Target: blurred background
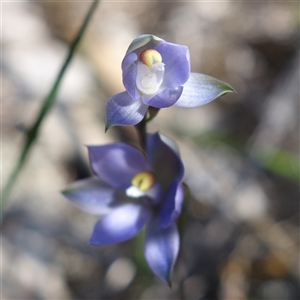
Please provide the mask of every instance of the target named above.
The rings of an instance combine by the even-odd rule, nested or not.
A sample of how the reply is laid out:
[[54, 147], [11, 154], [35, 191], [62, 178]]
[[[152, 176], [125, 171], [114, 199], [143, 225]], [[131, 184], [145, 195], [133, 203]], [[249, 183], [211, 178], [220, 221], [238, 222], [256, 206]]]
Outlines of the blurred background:
[[[38, 140], [33, 148], [4, 209], [1, 233], [1, 260], [2, 299], [161, 299], [300, 300], [299, 285], [299, 8], [299, 3], [292, 1], [265, 2], [249, 1], [191, 2], [107, 1], [100, 4], [61, 85], [56, 104], [43, 123]], [[128, 46], [134, 38], [143, 33], [152, 33], [170, 42], [187, 45], [190, 50], [192, 71], [208, 74], [228, 83], [236, 89], [237, 93], [224, 96], [205, 106], [193, 109], [174, 107], [162, 110], [149, 126], [149, 132], [159, 131], [177, 140], [186, 170], [185, 181], [189, 188], [189, 195], [179, 222], [182, 237], [180, 254], [174, 270], [172, 291], [151, 274], [143, 258], [143, 235], [122, 244], [99, 247], [88, 246], [88, 240], [97, 218], [82, 212], [66, 200], [59, 192], [72, 181], [90, 176], [86, 145], [108, 143], [120, 140], [136, 144], [137, 136], [134, 128], [114, 127], [104, 134], [104, 105], [109, 97], [124, 90], [121, 78], [121, 62]], [[2, 3], [2, 125], [2, 189], [23, 147], [25, 131], [31, 126], [65, 59], [69, 48], [90, 6], [91, 2], [6, 2]]]

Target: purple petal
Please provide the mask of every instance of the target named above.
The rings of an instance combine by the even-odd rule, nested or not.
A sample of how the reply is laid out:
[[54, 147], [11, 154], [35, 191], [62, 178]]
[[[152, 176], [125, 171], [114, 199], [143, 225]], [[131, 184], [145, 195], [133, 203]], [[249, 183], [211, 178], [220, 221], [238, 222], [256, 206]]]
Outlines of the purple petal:
[[116, 205], [127, 198], [124, 193], [118, 192], [105, 184], [95, 177], [91, 177], [83, 180], [77, 181], [69, 185], [62, 193], [65, 197], [81, 209], [91, 214], [100, 215], [106, 214], [111, 210], [113, 205]]
[[88, 146], [91, 167], [95, 174], [103, 181], [112, 187], [119, 189], [125, 189], [131, 186], [131, 181], [134, 176], [138, 173], [143, 171], [150, 170], [150, 166], [145, 157], [139, 150], [129, 145], [120, 143], [101, 146]]
[[149, 219], [151, 215], [151, 211], [145, 206], [140, 203], [136, 204], [131, 203], [119, 207], [115, 209], [109, 214], [105, 216], [96, 223], [93, 233], [90, 239], [90, 244], [95, 245], [100, 245], [117, 243], [125, 241], [130, 239], [139, 233], [145, 224]]
[[160, 216], [161, 226], [164, 228], [168, 227], [170, 224], [174, 223], [179, 216], [181, 212], [182, 208], [182, 204], [184, 199], [184, 190], [182, 184], [176, 180], [171, 183], [171, 184], [167, 192], [160, 211]]
[[137, 67], [136, 63], [135, 63], [138, 58], [138, 57], [135, 52], [131, 52], [131, 53], [125, 56], [122, 62], [122, 68], [123, 74], [122, 72], [123, 79], [123, 83], [126, 89], [126, 90], [131, 97], [138, 100], [139, 94], [137, 94], [136, 85]]
[[150, 221], [150, 222], [147, 226], [146, 232], [145, 249], [145, 256], [149, 266], [155, 275], [165, 283], [170, 285], [171, 281], [171, 276], [173, 269], [179, 250], [179, 236], [177, 228], [175, 224], [173, 224], [167, 228], [161, 228], [158, 218], [155, 219]]
[[165, 65], [165, 77], [163, 85], [168, 88], [181, 86], [188, 80], [190, 73], [190, 63], [189, 50], [187, 46], [170, 43], [164, 42], [156, 46], [155, 49], [160, 53], [162, 57], [162, 61]]
[[181, 95], [183, 90], [183, 87], [178, 87], [174, 88], [168, 88], [164, 90], [148, 100], [147, 97], [143, 97], [143, 102], [147, 105], [158, 108], [162, 108], [169, 107], [173, 105], [177, 102]]
[[184, 86], [182, 95], [179, 99], [175, 104], [176, 106], [187, 107], [195, 107], [203, 105], [212, 101], [218, 97], [229, 92], [234, 92], [234, 90], [231, 86], [224, 82], [207, 75], [202, 74], [198, 73], [191, 73], [190, 77]]
[[159, 134], [161, 139], [163, 142], [165, 144], [174, 151], [177, 155], [178, 156], [180, 157], [180, 154], [179, 149], [176, 143], [170, 138], [162, 134]]
[[136, 100], [129, 96], [128, 92], [123, 92], [118, 94], [117, 94], [112, 97], [107, 101], [106, 106], [106, 130], [113, 126], [118, 125], [126, 126], [127, 125], [135, 125], [141, 121], [145, 115], [148, 108], [148, 106], [141, 101]]
[[[160, 38], [154, 35], [148, 34], [144, 34], [137, 37], [137, 38], [133, 40], [128, 49], [126, 53], [127, 54], [134, 51], [141, 52], [140, 48], [146, 49], [144, 48], [143, 47], [147, 45], [148, 47], [146, 48], [152, 48], [158, 44], [159, 43], [163, 42], [164, 41]], [[140, 51], [138, 51], [139, 49]]]
[[181, 180], [183, 176], [184, 172], [184, 168], [180, 158], [178, 152], [172, 150], [178, 147], [170, 147], [169, 144], [173, 141], [169, 139], [158, 133], [154, 134], [147, 134], [147, 151], [148, 159], [152, 167], [153, 171], [164, 188], [168, 187], [174, 179]]

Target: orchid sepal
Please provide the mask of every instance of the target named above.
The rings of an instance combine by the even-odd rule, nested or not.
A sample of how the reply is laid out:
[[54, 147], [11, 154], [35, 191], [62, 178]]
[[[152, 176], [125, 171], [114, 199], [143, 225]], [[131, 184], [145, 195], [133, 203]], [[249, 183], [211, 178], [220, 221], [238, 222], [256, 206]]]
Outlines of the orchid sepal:
[[194, 107], [201, 106], [210, 102], [214, 100], [220, 96], [232, 92], [236, 91], [228, 84], [211, 76], [199, 73], [191, 73], [189, 78], [185, 84], [180, 98], [175, 104], [176, 106], [193, 108]]

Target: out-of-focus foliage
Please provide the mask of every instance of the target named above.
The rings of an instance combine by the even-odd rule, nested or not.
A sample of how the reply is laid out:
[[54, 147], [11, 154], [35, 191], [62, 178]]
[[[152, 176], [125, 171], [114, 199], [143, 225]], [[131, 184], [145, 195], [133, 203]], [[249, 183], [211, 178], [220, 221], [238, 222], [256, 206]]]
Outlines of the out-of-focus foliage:
[[[2, 299], [143, 299], [299, 299], [299, 160], [299, 12], [297, 2], [229, 2], [101, 2], [59, 92], [57, 104], [43, 124], [40, 136], [9, 200], [2, 224]], [[158, 130], [177, 140], [186, 169], [185, 181], [188, 187], [184, 213], [179, 221], [182, 237], [180, 257], [175, 267], [172, 291], [153, 278], [143, 260], [142, 235], [133, 241], [114, 246], [90, 247], [87, 242], [96, 219], [72, 206], [59, 193], [69, 182], [90, 176], [85, 145], [102, 144], [121, 139], [136, 145], [137, 137], [134, 128], [114, 128], [104, 135], [104, 105], [108, 98], [123, 90], [120, 65], [129, 43], [141, 33], [152, 33], [168, 41], [190, 46], [192, 71], [208, 74], [229, 83], [238, 93], [227, 95], [205, 106], [193, 109], [174, 107], [160, 111], [149, 127], [152, 132]], [[69, 44], [73, 39], [90, 5], [86, 2], [4, 2], [2, 6], [2, 154], [3, 158], [2, 175], [5, 183], [23, 144], [23, 133], [32, 123], [66, 56]]]

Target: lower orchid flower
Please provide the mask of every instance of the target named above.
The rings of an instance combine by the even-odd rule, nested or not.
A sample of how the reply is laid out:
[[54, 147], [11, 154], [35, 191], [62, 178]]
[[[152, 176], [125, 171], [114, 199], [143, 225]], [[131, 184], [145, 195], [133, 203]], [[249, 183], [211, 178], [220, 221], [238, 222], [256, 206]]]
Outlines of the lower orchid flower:
[[171, 281], [171, 275], [179, 250], [179, 236], [176, 221], [180, 214], [184, 196], [182, 181], [184, 170], [177, 147], [172, 140], [161, 134], [147, 134], [146, 156], [136, 148], [126, 144], [118, 143], [101, 146], [88, 146], [91, 167], [96, 176], [75, 182], [68, 187], [63, 193], [67, 198], [80, 208], [92, 214], [105, 215], [96, 223], [89, 244], [96, 245], [112, 244], [129, 240], [135, 236], [146, 226], [145, 246], [144, 253], [149, 266], [155, 275], [168, 285]]
[[232, 87], [226, 83], [207, 75], [190, 72], [190, 59], [189, 50], [187, 46], [177, 44], [169, 43], [153, 35], [147, 34], [138, 37], [131, 43], [122, 62], [123, 81], [126, 91], [122, 92], [111, 97], [106, 104], [106, 130], [111, 127], [117, 125], [136, 125], [143, 119], [149, 107], [164, 108], [174, 105], [184, 107], [195, 107], [203, 105], [226, 93], [234, 91]]

